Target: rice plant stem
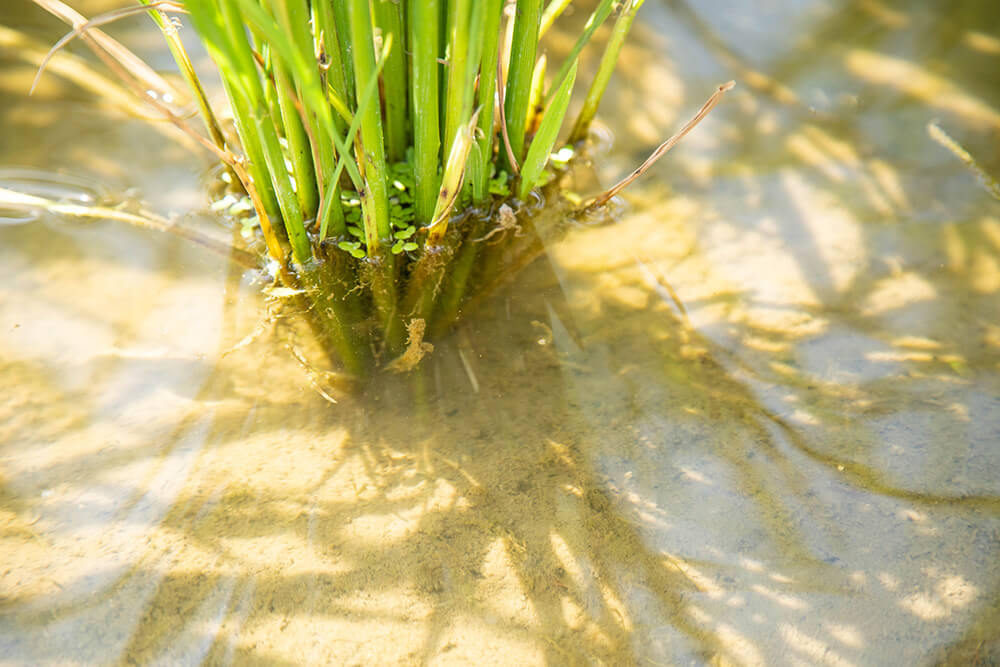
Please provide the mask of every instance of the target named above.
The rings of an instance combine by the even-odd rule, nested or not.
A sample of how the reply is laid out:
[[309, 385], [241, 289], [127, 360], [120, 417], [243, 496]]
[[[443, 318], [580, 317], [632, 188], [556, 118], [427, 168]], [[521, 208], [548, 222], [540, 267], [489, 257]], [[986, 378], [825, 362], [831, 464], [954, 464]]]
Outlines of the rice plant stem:
[[[392, 46], [391, 36], [385, 43], [375, 71], [367, 83], [359, 105], [347, 131], [345, 143], [349, 145], [354, 143], [359, 127], [360, 122], [368, 106], [373, 103], [377, 96], [378, 78]], [[326, 222], [328, 214], [333, 205], [339, 206], [339, 200], [337, 194], [337, 184], [344, 167], [351, 158], [348, 152], [340, 155], [333, 173], [328, 179], [329, 196], [325, 197], [320, 214], [321, 224], [319, 235], [321, 240], [326, 237]]]
[[[306, 51], [295, 47], [289, 37], [261, 7], [256, 4], [256, 0], [215, 0], [221, 3], [235, 3], [242, 14], [229, 19], [236, 26], [240, 26], [242, 20], [246, 20], [255, 30], [260, 32], [274, 51], [275, 55], [283, 59], [288, 66], [303, 102], [315, 116], [318, 124], [325, 135], [318, 135], [321, 141], [327, 135], [340, 153], [346, 152], [346, 147], [335, 130], [332, 112], [327, 101], [327, 96], [322, 89], [318, 66], [311, 50]], [[348, 161], [346, 168], [354, 186], [360, 190], [363, 185], [359, 170], [352, 161]], [[230, 29], [242, 32], [241, 28], [226, 24]]]
[[411, 4], [409, 11], [410, 46], [412, 51], [411, 72], [411, 106], [413, 113], [415, 190], [414, 196], [415, 218], [418, 224], [427, 224], [433, 215], [439, 186], [439, 162], [440, 150], [439, 105], [435, 102], [439, 99], [437, 50], [439, 37], [438, 32], [440, 10], [438, 0], [422, 0]]
[[486, 223], [486, 218], [475, 221], [470, 227], [463, 244], [458, 251], [450, 266], [448, 280], [442, 287], [439, 303], [432, 322], [431, 335], [435, 336], [444, 332], [451, 324], [459, 313], [468, 280], [478, 256], [481, 242], [475, 242], [483, 233]]
[[384, 108], [385, 112], [385, 140], [387, 159], [393, 162], [404, 160], [409, 138], [407, 124], [407, 96], [401, 92], [407, 90], [407, 77], [405, 56], [407, 47], [402, 18], [403, 4], [395, 0], [374, 0], [376, 24], [382, 32], [383, 40], [390, 35], [395, 45], [389, 54], [383, 70], [382, 77], [386, 91]]
[[473, 0], [448, 0], [447, 50], [447, 75], [446, 86], [444, 146], [451, 147], [460, 127], [468, 119], [468, 111], [471, 107], [472, 91], [467, 79], [467, 67], [470, 37], [469, 32], [469, 21]]
[[[241, 102], [244, 127], [252, 130], [258, 139], [271, 184], [274, 190], [284, 227], [289, 239], [295, 261], [303, 265], [311, 259], [311, 248], [305, 231], [303, 216], [289, 175], [285, 167], [284, 158], [275, 128], [275, 122], [264, 100], [263, 88], [256, 70], [256, 63], [243, 26], [243, 10], [250, 3], [237, 0], [221, 0], [216, 3], [220, 11], [217, 15], [223, 31], [228, 37], [231, 58], [240, 69], [234, 73], [238, 76], [241, 86], [237, 91], [230, 85], [229, 90]], [[263, 27], [258, 20], [257, 28]], [[262, 13], [260, 6], [254, 6]]]
[[519, 163], [515, 156], [512, 148], [508, 131], [508, 127], [505, 110], [505, 96], [506, 84], [503, 70], [504, 66], [504, 59], [500, 57], [498, 51], [497, 70], [497, 100], [500, 124], [500, 132], [503, 146], [505, 151], [506, 163], [507, 166], [515, 176], [519, 174]]
[[[346, 101], [353, 98], [353, 91], [348, 85], [345, 74], [346, 70], [340, 43], [343, 36], [338, 32], [332, 6], [329, 2], [318, 2], [313, 5], [313, 20], [316, 27], [315, 42], [315, 49], [325, 85], [325, 91], [331, 105], [345, 122], [350, 123], [351, 114]], [[335, 121], [338, 131], [343, 130]]]
[[505, 111], [507, 131], [513, 155], [517, 161], [521, 161], [524, 155], [525, 137], [531, 82], [534, 69], [542, 0], [517, 0], [514, 22], [513, 43], [516, 47], [512, 49], [510, 67], [505, 94]]
[[288, 143], [288, 153], [295, 179], [297, 199], [304, 218], [310, 218], [316, 215], [318, 207], [318, 193], [314, 160], [310, 142], [296, 106], [292, 85], [283, 65], [279, 63], [274, 66], [275, 85], [285, 138]]
[[[389, 240], [391, 232], [389, 214], [385, 155], [381, 115], [378, 106], [370, 106], [361, 114], [360, 139], [356, 149], [358, 165], [364, 181], [359, 195], [361, 200], [368, 256], [375, 256], [381, 243]], [[350, 38], [355, 77], [355, 90], [362, 91], [375, 70], [375, 61], [369, 0], [349, 0]]]
[[337, 45], [340, 50], [340, 61], [343, 68], [344, 92], [344, 100], [354, 99], [354, 87], [355, 75], [353, 69], [353, 61], [351, 53], [351, 38], [348, 0], [330, 0], [339, 37]]
[[[260, 140], [250, 121], [249, 103], [234, 89], [239, 83], [223, 77], [223, 86], [233, 114], [233, 121], [242, 142], [242, 147], [246, 157], [244, 166], [247, 173], [244, 186], [248, 180], [252, 189], [256, 192], [255, 209], [262, 220], [280, 220], [281, 216], [274, 190], [268, 186], [269, 180], [265, 165], [264, 155]], [[271, 255], [276, 260], [282, 261], [285, 254]], [[286, 236], [282, 231], [282, 237]]]
[[488, 193], [488, 185], [492, 160], [494, 137], [494, 113], [498, 76], [497, 72], [499, 28], [504, 0], [485, 0], [485, 15], [482, 27], [482, 47], [477, 104], [482, 108], [479, 120], [480, 135], [471, 158], [469, 179], [474, 202], [481, 202]]
[[[327, 2], [313, 2], [314, 48], [320, 69], [320, 84], [326, 98], [337, 113], [331, 115], [332, 130], [335, 136], [344, 132], [342, 118], [352, 118], [346, 106], [347, 93], [341, 49], [339, 45], [340, 37], [336, 28], [331, 3]], [[346, 223], [340, 200], [340, 176], [344, 165], [337, 164], [340, 169], [334, 170], [333, 165], [344, 159], [350, 159], [350, 148], [354, 139], [349, 138], [334, 148], [333, 136], [329, 142], [322, 136], [314, 141], [322, 165], [318, 170], [322, 172], [321, 187], [322, 198], [320, 211], [318, 215], [319, 235], [321, 242], [329, 234], [339, 238], [347, 235]]]
[[[471, 9], [468, 13], [468, 22], [465, 29], [466, 39], [465, 61], [460, 73], [460, 78], [457, 83], [465, 91], [461, 98], [461, 109], [458, 117], [462, 121], [458, 130], [460, 133], [467, 122], [472, 110], [477, 75], [480, 69], [480, 63], [483, 51], [483, 43], [486, 2], [478, 1], [472, 3]], [[479, 152], [472, 150], [474, 143], [470, 145], [470, 152], [467, 158], [465, 169], [470, 174], [476, 173], [478, 168], [477, 163]], [[463, 191], [466, 195], [471, 194], [471, 186], [468, 179], [463, 175]], [[479, 126], [471, 128], [465, 127], [475, 143], [476, 131]], [[482, 109], [478, 108], [476, 114], [481, 114]]]

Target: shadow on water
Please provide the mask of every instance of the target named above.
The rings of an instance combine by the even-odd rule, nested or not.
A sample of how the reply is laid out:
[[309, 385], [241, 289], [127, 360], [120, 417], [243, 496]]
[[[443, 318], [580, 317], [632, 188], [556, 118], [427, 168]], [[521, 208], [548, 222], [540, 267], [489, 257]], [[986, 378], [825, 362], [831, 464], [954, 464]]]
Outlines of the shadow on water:
[[[257, 327], [264, 311], [249, 278], [196, 248], [107, 225], [82, 227], [54, 221], [1, 229], [0, 260], [9, 276], [0, 293], [0, 434], [0, 653], [26, 663], [64, 662], [334, 664], [1000, 664], [1000, 494], [996, 443], [1000, 437], [1000, 230], [996, 205], [952, 156], [927, 138], [926, 125], [935, 115], [969, 147], [996, 133], [997, 89], [974, 80], [984, 60], [1000, 58], [1000, 39], [977, 28], [977, 13], [860, 0], [784, 17], [797, 39], [767, 41], [767, 26], [744, 35], [738, 19], [710, 21], [711, 7], [650, 1], [615, 94], [629, 115], [606, 167], [627, 169], [642, 146], [669, 134], [674, 112], [735, 68], [742, 87], [633, 197], [633, 210], [615, 227], [577, 229], [441, 344], [415, 378], [384, 377], [367, 395], [331, 405], [318, 396], [285, 345], [310, 349], [310, 339], [283, 321], [261, 339], [225, 354]], [[690, 74], [664, 55], [676, 48], [690, 54]], [[641, 98], [656, 92], [674, 98], [661, 108]], [[25, 120], [22, 112], [6, 110], [5, 126]], [[166, 179], [156, 170], [145, 187]]]

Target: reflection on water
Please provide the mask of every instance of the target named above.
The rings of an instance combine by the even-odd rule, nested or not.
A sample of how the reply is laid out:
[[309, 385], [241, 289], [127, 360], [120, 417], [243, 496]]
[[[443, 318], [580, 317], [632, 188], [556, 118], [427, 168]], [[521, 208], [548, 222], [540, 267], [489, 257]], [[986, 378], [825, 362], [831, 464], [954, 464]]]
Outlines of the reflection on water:
[[[329, 405], [288, 349], [313, 357], [310, 338], [284, 317], [268, 323], [254, 276], [185, 241], [104, 222], [82, 224], [50, 217], [0, 228], [0, 393], [0, 653], [13, 662], [353, 664], [920, 664], [984, 665], [1000, 663], [1000, 482], [1000, 207], [958, 159], [929, 138], [926, 127], [934, 118], [995, 175], [1000, 90], [988, 76], [1000, 58], [1000, 37], [983, 29], [988, 11], [870, 1], [751, 6], [650, 0], [611, 97], [627, 115], [604, 114], [622, 128], [598, 175], [609, 183], [733, 72], [741, 85], [699, 130], [630, 194], [631, 210], [617, 226], [575, 230], [440, 346], [414, 381], [384, 378], [368, 394]], [[49, 80], [38, 98], [2, 108], [3, 166], [89, 174], [87, 180], [138, 191], [152, 209], [174, 214], [200, 208], [197, 165], [171, 144], [138, 165], [134, 153], [165, 142]], [[0, 85], [7, 92], [30, 80], [30, 69], [6, 60]], [[47, 126], [71, 110], [79, 125]]]

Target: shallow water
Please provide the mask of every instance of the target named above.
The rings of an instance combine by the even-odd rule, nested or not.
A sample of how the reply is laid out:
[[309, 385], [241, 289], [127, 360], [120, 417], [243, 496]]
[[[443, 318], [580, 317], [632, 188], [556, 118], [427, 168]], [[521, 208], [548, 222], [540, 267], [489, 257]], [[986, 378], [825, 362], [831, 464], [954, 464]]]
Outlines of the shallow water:
[[[83, 223], [50, 217], [0, 228], [0, 506], [0, 656], [9, 663], [530, 664], [1000, 665], [1000, 207], [959, 159], [930, 138], [926, 126], [935, 119], [993, 174], [1000, 174], [999, 35], [988, 30], [990, 9], [955, 9], [944, 3], [696, 3], [647, 1], [602, 116], [615, 127], [615, 142], [593, 176], [609, 184], [692, 114], [716, 84], [735, 77], [739, 86], [699, 129], [628, 192], [628, 207], [616, 225], [575, 230], [436, 348], [420, 381], [386, 378], [366, 396], [327, 403], [290, 350], [315, 358], [309, 338], [284, 321], [265, 326], [266, 308], [252, 275], [198, 246], [110, 221]], [[32, 100], [21, 98], [33, 73], [4, 54], [0, 166], [68, 174], [67, 184], [188, 221], [221, 239], [227, 233], [202, 215], [201, 164], [187, 149], [50, 76]], [[115, 34], [153, 56], [155, 39], [129, 22]], [[26, 11], [16, 21], [52, 41], [60, 32]], [[15, 5], [0, 10], [0, 24], [12, 25]]]

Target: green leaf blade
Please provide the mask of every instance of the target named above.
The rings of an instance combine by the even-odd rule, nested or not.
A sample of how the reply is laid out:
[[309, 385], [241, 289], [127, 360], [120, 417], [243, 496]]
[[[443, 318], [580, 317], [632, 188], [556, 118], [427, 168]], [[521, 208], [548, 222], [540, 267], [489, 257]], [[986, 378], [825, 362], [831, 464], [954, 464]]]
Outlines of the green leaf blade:
[[529, 148], [521, 170], [521, 181], [519, 191], [519, 197], [524, 200], [540, 179], [565, 117], [577, 73], [578, 64], [574, 62], [566, 77], [557, 90], [543, 117], [538, 130]]

